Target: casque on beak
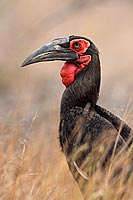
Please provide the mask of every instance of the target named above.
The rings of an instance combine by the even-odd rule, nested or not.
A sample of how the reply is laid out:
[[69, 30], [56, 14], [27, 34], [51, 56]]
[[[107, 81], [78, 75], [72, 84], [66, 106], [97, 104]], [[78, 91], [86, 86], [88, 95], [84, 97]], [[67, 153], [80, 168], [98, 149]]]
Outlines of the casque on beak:
[[22, 67], [35, 63], [46, 61], [62, 60], [67, 61], [73, 61], [77, 60], [78, 56], [78, 55], [67, 47], [65, 47], [65, 44], [69, 44], [69, 37], [65, 37], [67, 38], [59, 38], [54, 40], [38, 49], [33, 52], [30, 56], [25, 59], [21, 66]]

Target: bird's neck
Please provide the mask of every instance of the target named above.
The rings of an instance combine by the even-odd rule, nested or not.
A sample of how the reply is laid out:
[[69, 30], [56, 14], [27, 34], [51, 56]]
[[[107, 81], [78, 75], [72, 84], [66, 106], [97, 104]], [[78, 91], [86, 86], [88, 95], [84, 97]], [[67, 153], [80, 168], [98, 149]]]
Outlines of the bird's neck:
[[66, 88], [63, 94], [61, 102], [61, 118], [64, 117], [65, 113], [75, 106], [84, 107], [88, 103], [90, 103], [91, 107], [94, 107], [98, 99], [99, 93], [101, 72], [100, 71], [100, 63], [99, 58], [97, 55], [93, 55], [92, 60], [86, 68], [84, 68], [81, 72], [76, 75], [75, 80], [70, 86]]

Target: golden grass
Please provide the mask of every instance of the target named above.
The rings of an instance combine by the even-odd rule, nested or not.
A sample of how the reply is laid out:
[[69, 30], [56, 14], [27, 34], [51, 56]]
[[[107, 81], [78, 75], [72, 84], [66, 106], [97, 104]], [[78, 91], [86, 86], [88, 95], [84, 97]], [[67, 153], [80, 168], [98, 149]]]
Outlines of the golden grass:
[[0, 136], [1, 140], [0, 149], [0, 199], [3, 200], [29, 199], [36, 200], [44, 199], [49, 200], [82, 199], [80, 192], [71, 175], [69, 171], [63, 154], [61, 151], [58, 143], [56, 126], [52, 120], [53, 117], [51, 117], [51, 122], [54, 125], [49, 128], [46, 124], [42, 125], [38, 124], [36, 116], [33, 117], [27, 128], [22, 125], [21, 117], [16, 119], [10, 120], [14, 116], [10, 116], [9, 120], [5, 123], [0, 125]]
[[[64, 200], [68, 199], [73, 200], [82, 200], [82, 196], [79, 190], [77, 185], [68, 169], [64, 155], [60, 149], [58, 139], [57, 114], [55, 111], [55, 114], [46, 116], [49, 118], [51, 125], [41, 121], [36, 113], [32, 118], [26, 126], [23, 120], [23, 114], [18, 115], [14, 113], [9, 115], [7, 121], [0, 124], [0, 177], [0, 200], [19, 200], [23, 199], [28, 200]], [[114, 170], [112, 165], [108, 170], [104, 177], [100, 171], [90, 180], [89, 185], [89, 195], [88, 200], [100, 199], [104, 199], [109, 200], [114, 199], [114, 193], [116, 193], [116, 200], [121, 198], [118, 198], [124, 189], [122, 182], [123, 182], [123, 175], [121, 178], [117, 183], [118, 184], [112, 182], [112, 187], [108, 186], [108, 182]], [[125, 172], [128, 167], [124, 161], [123, 156], [122, 159], [118, 159], [116, 165], [123, 165]], [[132, 176], [127, 185], [128, 191], [132, 191], [132, 180], [133, 180]], [[130, 196], [121, 199], [128, 200], [132, 200], [133, 196], [133, 192]], [[97, 184], [100, 180], [101, 181], [96, 190]]]

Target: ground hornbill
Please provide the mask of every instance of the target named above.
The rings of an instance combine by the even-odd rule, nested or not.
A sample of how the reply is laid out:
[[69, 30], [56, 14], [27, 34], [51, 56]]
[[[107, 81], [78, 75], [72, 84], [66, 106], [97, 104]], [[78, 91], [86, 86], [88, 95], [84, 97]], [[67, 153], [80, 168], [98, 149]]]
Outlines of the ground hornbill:
[[[118, 195], [119, 199], [128, 198], [129, 193], [126, 185], [130, 180], [133, 181], [132, 173], [133, 169], [132, 160], [132, 147], [133, 141], [131, 128], [118, 117], [100, 106], [96, 104], [99, 96], [101, 70], [99, 56], [99, 51], [92, 41], [84, 37], [72, 35], [68, 37], [55, 39], [46, 45], [36, 50], [23, 62], [22, 67], [34, 63], [46, 61], [62, 60], [66, 61], [63, 66], [60, 72], [62, 82], [66, 87], [61, 100], [60, 123], [59, 133], [61, 146], [66, 158], [70, 171], [77, 182], [84, 197], [84, 199], [88, 199], [88, 196], [94, 193], [105, 197], [108, 187], [110, 192], [110, 199], [114, 199], [114, 195]], [[119, 191], [118, 187], [119, 183], [121, 186]], [[115, 191], [117, 186], [117, 192]]]

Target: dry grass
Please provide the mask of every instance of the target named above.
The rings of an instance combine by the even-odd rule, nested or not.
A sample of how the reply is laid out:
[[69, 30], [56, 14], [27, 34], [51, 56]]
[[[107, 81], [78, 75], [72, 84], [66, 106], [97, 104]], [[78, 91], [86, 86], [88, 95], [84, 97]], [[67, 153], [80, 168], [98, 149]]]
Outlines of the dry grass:
[[[39, 199], [48, 200], [64, 200], [68, 199], [73, 200], [82, 200], [82, 197], [76, 183], [73, 179], [69, 171], [63, 154], [60, 150], [57, 135], [58, 133], [56, 112], [52, 115], [46, 117], [49, 118], [51, 125], [41, 121], [36, 112], [28, 122], [28, 124], [23, 120], [26, 119], [26, 115], [20, 110], [9, 114], [6, 122], [0, 124], [0, 167], [0, 200], [19, 200], [23, 199], [28, 200], [41, 200]], [[116, 199], [131, 200], [133, 197], [133, 193], [128, 196], [128, 199], [125, 193], [124, 198], [120, 198], [120, 194], [126, 189], [128, 188], [128, 191], [132, 191], [132, 183], [133, 177], [130, 178], [127, 187], [123, 186], [124, 174], [121, 178], [117, 183], [112, 181], [110, 186], [108, 183], [110, 178], [115, 170], [113, 163], [115, 159], [112, 159], [112, 163], [106, 173], [104, 178], [102, 172], [98, 171], [96, 175], [91, 178], [89, 184], [89, 196], [88, 200], [100, 199], [104, 199], [109, 200], [114, 199], [114, 192]], [[128, 168], [127, 162], [125, 162], [126, 156], [121, 159], [117, 158], [116, 166], [117, 165], [123, 166], [125, 173]]]
[[54, 200], [58, 199], [62, 200], [69, 199], [82, 199], [80, 193], [69, 172], [63, 155], [59, 148], [57, 136], [57, 131], [55, 127], [54, 121], [51, 116], [51, 122], [54, 125], [49, 128], [46, 124], [42, 125], [38, 124], [36, 115], [33, 117], [28, 127], [26, 129], [22, 124], [21, 117], [16, 119], [10, 120], [14, 116], [10, 116], [8, 120], [5, 124], [0, 124], [0, 136], [1, 140], [0, 149], [0, 177], [1, 175], [0, 184], [0, 200], [31, 199], [38, 199]]

